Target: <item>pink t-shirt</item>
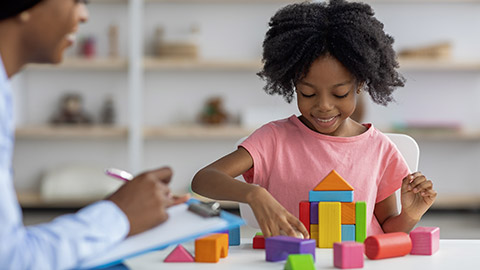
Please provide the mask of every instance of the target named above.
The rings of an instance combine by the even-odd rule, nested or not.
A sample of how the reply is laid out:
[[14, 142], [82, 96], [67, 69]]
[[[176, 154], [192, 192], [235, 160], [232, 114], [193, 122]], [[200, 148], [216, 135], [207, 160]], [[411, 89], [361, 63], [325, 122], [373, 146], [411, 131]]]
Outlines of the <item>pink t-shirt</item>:
[[367, 205], [367, 235], [383, 234], [383, 230], [373, 214], [375, 204], [385, 199], [401, 187], [402, 179], [409, 173], [408, 166], [394, 144], [383, 134], [377, 130], [370, 124], [364, 124], [369, 129], [361, 135], [350, 137], [338, 137], [325, 135], [312, 131], [299, 120], [297, 116], [293, 115], [286, 119], [271, 122], [258, 129], [241, 144], [251, 155], [254, 163], [253, 168], [243, 174], [246, 182], [260, 185], [265, 188], [289, 211], [298, 217], [299, 213], [299, 201], [308, 200], [308, 193], [329, 173], [334, 169], [354, 188], [354, 201], [365, 201]]

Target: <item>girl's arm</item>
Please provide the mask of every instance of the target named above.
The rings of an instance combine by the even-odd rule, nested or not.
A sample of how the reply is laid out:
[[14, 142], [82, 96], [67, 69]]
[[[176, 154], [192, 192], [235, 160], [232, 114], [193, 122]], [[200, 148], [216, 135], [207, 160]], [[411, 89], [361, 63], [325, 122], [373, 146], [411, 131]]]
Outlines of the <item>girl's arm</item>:
[[309, 237], [308, 232], [300, 221], [277, 202], [267, 190], [259, 186], [246, 183], [239, 181], [234, 178], [250, 169], [253, 165], [253, 160], [248, 152], [243, 147], [239, 147], [237, 150], [229, 154], [200, 170], [194, 177], [192, 183], [192, 190], [204, 196], [219, 200], [227, 200], [236, 201], [249, 204], [253, 211], [263, 233], [265, 237], [281, 234], [281, 231], [290, 236], [298, 236], [297, 231], [301, 233], [305, 238]]
[[425, 176], [418, 172], [416, 172], [405, 177], [402, 182], [401, 193], [402, 212], [399, 215], [397, 209], [396, 197], [395, 193], [375, 205], [374, 213], [382, 228], [385, 233], [402, 231], [408, 233], [416, 225], [423, 215], [430, 207], [433, 203], [437, 195], [436, 191], [433, 188], [432, 181], [427, 180]]

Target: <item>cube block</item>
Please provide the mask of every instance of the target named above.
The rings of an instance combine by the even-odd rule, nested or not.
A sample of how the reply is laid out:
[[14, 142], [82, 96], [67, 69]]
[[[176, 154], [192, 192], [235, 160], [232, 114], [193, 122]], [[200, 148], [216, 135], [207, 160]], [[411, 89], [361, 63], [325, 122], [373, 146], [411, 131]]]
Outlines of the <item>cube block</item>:
[[309, 239], [301, 239], [293, 237], [285, 236], [273, 236], [265, 239], [266, 260], [272, 262], [286, 260], [289, 254], [311, 254], [315, 261], [315, 240]]
[[363, 268], [364, 264], [364, 244], [352, 241], [346, 241], [348, 242], [334, 243], [333, 247], [334, 259], [334, 267], [344, 269]]
[[432, 255], [439, 250], [440, 231], [439, 227], [418, 227], [410, 232], [410, 236], [412, 243], [412, 249], [410, 254], [415, 255]]

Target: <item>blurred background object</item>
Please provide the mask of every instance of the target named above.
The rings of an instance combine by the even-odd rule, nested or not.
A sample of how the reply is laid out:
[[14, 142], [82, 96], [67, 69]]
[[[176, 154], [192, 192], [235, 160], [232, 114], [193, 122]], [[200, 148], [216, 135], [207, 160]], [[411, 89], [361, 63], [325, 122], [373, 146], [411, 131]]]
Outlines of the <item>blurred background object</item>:
[[[79, 28], [78, 37], [95, 37], [95, 53], [92, 59], [78, 55], [82, 42], [67, 52], [65, 62], [58, 66], [30, 66], [13, 80], [17, 134], [14, 158], [15, 184], [21, 196], [32, 192], [39, 196], [43, 172], [60, 164], [96, 164], [103, 168], [112, 166], [126, 169], [134, 173], [169, 164], [175, 172], [171, 186], [173, 193], [187, 193], [191, 179], [198, 169], [233, 150], [235, 142], [267, 122], [299, 113], [294, 102], [288, 104], [280, 97], [267, 95], [262, 89], [265, 83], [255, 75], [261, 68], [262, 43], [271, 17], [281, 6], [298, 1], [272, 0], [243, 1], [239, 0], [114, 1], [92, 0], [89, 5], [90, 21]], [[369, 122], [382, 131], [407, 133], [415, 138], [420, 147], [420, 170], [433, 180], [439, 195], [432, 210], [435, 217], [429, 225], [442, 227], [442, 236], [465, 236], [479, 230], [480, 190], [477, 167], [480, 154], [480, 36], [475, 27], [480, 25], [480, 0], [410, 1], [368, 0], [387, 32], [395, 38], [394, 46], [399, 54], [400, 71], [406, 79], [406, 86], [394, 92], [395, 101], [385, 108], [372, 103], [365, 92], [359, 100], [355, 118], [362, 122]], [[73, 88], [81, 95], [85, 112], [100, 112], [108, 95], [114, 96], [114, 125], [102, 125], [102, 116], [90, 128], [75, 126], [45, 126], [65, 89]], [[226, 125], [198, 125], [198, 117], [205, 107], [205, 101], [214, 96], [221, 96], [223, 107], [230, 117]], [[159, 45], [166, 42], [188, 45], [180, 57], [161, 57]], [[450, 232], [441, 226], [449, 223]]]
[[83, 106], [83, 102], [82, 98], [79, 94], [75, 93], [68, 93], [61, 97], [57, 111], [51, 120], [51, 123], [56, 124], [91, 124], [92, 120], [90, 116], [84, 111]]
[[451, 42], [440, 42], [429, 45], [423, 46], [419, 46], [411, 48], [401, 49], [398, 53], [399, 57], [405, 58], [422, 59], [442, 60], [443, 59], [451, 59], [453, 54], [452, 51], [452, 46]]

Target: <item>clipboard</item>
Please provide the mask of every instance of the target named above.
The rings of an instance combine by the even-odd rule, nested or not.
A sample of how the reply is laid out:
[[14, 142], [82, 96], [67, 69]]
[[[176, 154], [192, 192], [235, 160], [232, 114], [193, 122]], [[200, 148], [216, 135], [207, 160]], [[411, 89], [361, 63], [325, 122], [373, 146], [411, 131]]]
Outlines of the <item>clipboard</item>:
[[199, 203], [199, 200], [191, 199], [186, 203], [174, 206], [168, 209], [169, 219], [160, 225], [142, 233], [129, 237], [105, 252], [88, 258], [82, 261], [78, 267], [81, 269], [101, 269], [116, 265], [127, 259], [153, 251], [163, 249], [171, 245], [174, 245], [193, 240], [207, 234], [231, 229], [245, 224], [244, 220], [237, 216], [221, 210], [219, 216], [205, 217], [188, 210], [188, 205], [194, 203]]

